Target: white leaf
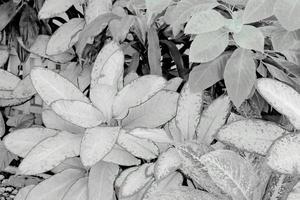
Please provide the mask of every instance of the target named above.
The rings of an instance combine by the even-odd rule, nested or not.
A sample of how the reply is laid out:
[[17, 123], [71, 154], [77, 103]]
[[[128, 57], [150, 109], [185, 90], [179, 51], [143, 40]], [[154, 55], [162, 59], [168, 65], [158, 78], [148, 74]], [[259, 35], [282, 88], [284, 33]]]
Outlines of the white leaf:
[[154, 173], [154, 175], [157, 181], [158, 180], [163, 179], [172, 173], [179, 169], [182, 163], [182, 160], [180, 156], [175, 148], [171, 148], [164, 152], [162, 153], [157, 160], [155, 164]]
[[54, 112], [64, 119], [79, 126], [86, 128], [90, 128], [99, 125], [105, 121], [105, 118], [101, 111], [97, 109], [91, 104], [84, 102], [80, 101], [66, 100], [57, 100], [51, 104], [51, 108], [52, 108]]
[[294, 126], [296, 129], [300, 129], [300, 108], [299, 104], [300, 98], [300, 94], [295, 90], [291, 87], [281, 82], [272, 79], [266, 78], [260, 78], [262, 79], [258, 79], [257, 84], [256, 86], [258, 91], [267, 102], [279, 112], [287, 116], [290, 121]]
[[40, 11], [39, 12], [39, 18], [42, 19], [50, 18], [55, 16], [63, 12], [64, 12], [73, 5], [75, 5], [79, 4], [83, 2], [82, 0], [65, 0], [57, 2], [56, 0], [45, 0], [45, 1]]
[[167, 8], [172, 2], [172, 0], [163, 0], [165, 1], [157, 0], [145, 0], [147, 11], [147, 12], [150, 18], [151, 16], [152, 15], [159, 14]]
[[74, 183], [80, 178], [84, 176], [84, 172], [80, 170], [74, 169], [68, 169], [49, 178], [40, 183], [31, 190], [26, 198], [26, 200], [45, 200], [62, 199], [65, 194]]
[[126, 85], [130, 83], [140, 77], [139, 76], [136, 72], [129, 72], [124, 78], [124, 85]]
[[293, 188], [291, 192], [289, 194], [287, 198], [287, 200], [296, 200], [300, 199], [300, 182], [298, 182]]
[[129, 131], [128, 133], [131, 135], [141, 138], [148, 139], [156, 143], [172, 143], [173, 141], [167, 134], [163, 129], [159, 129], [143, 128], [136, 128], [134, 129]]
[[111, 150], [115, 144], [120, 130], [120, 127], [97, 127], [93, 128], [87, 129], [82, 139], [80, 151], [80, 155], [82, 162], [85, 166], [92, 166], [106, 156]]
[[16, 87], [20, 80], [20, 78], [19, 78], [13, 74], [5, 70], [1, 69], [0, 70], [0, 90], [12, 90]]
[[26, 98], [31, 97], [35, 94], [36, 94], [36, 91], [33, 85], [29, 74], [25, 78], [20, 81], [19, 82], [12, 92], [13, 99], [14, 98], [18, 98], [18, 99], [22, 98]]
[[4, 45], [0, 46], [0, 67], [2, 67], [7, 61], [10, 55], [10, 51], [9, 51], [7, 46], [2, 46]]
[[77, 135], [73, 134], [63, 131], [54, 136], [48, 138], [42, 141], [37, 145], [29, 152], [21, 163], [19, 167], [20, 173], [30, 175], [35, 174], [42, 173], [49, 170], [53, 168], [59, 164], [67, 158], [74, 157], [79, 155], [81, 138], [82, 138], [82, 135]]
[[75, 86], [70, 82], [58, 74], [48, 69], [42, 68], [35, 68], [31, 70], [31, 74], [30, 74], [32, 82], [36, 90], [46, 104], [50, 105], [53, 102], [57, 100], [64, 99], [68, 99], [77, 100], [89, 103], [89, 99]]
[[243, 25], [241, 29], [238, 33], [234, 33], [233, 36], [234, 39], [237, 44], [241, 47], [246, 49], [250, 49], [262, 52], [264, 52], [264, 36], [262, 32], [257, 28], [253, 26], [247, 25]]
[[177, 113], [176, 118], [175, 116], [177, 126], [181, 132], [185, 140], [189, 140], [193, 139], [197, 125], [198, 125], [203, 106], [203, 91], [195, 93], [191, 92], [189, 84], [187, 82], [181, 91], [180, 96], [178, 100], [178, 104]]
[[286, 29], [290, 31], [292, 31], [296, 30], [300, 28], [300, 21], [298, 20], [300, 16], [299, 10], [300, 8], [300, 0], [292, 0], [294, 1], [288, 0], [277, 0], [274, 6], [274, 11], [273, 11], [280, 24]]
[[188, 22], [184, 30], [185, 34], [198, 34], [210, 32], [215, 31], [221, 28], [225, 25], [225, 18], [218, 12], [214, 10], [206, 10], [208, 11], [198, 12], [196, 14], [192, 15], [192, 17]]
[[6, 136], [5, 135], [4, 141], [3, 139], [4, 144], [9, 151], [21, 157], [25, 157], [30, 151], [32, 148], [45, 139], [56, 135], [59, 131], [51, 129], [43, 128], [28, 128], [24, 129], [19, 129], [12, 132]]
[[42, 119], [43, 123], [47, 128], [54, 129], [71, 132], [74, 133], [84, 133], [85, 129], [84, 128], [71, 123], [71, 122], [65, 120], [58, 116], [54, 111], [47, 109], [42, 112]]
[[212, 61], [213, 60], [223, 53], [229, 43], [229, 39], [228, 32], [221, 29], [221, 30], [216, 31], [208, 33], [204, 33], [197, 35], [191, 45], [190, 50], [190, 54], [189, 56], [190, 62], [200, 63]]
[[276, 140], [269, 150], [267, 158], [267, 164], [274, 170], [281, 173], [288, 174], [299, 174], [300, 168], [300, 137], [299, 133], [293, 133], [284, 136]]
[[139, 106], [131, 108], [128, 115], [122, 120], [122, 126], [129, 129], [140, 127], [149, 128], [155, 128], [162, 125], [170, 120], [176, 115], [177, 103], [178, 98], [179, 94], [175, 92], [162, 90], [155, 95], [147, 101]]
[[225, 124], [228, 117], [230, 113], [231, 107], [231, 105], [230, 100], [228, 96], [221, 96], [215, 100], [202, 112], [199, 123], [196, 130], [197, 137], [197, 141], [209, 145], [213, 142], [213, 135]]
[[117, 141], [119, 145], [134, 155], [134, 156], [148, 160], [153, 159], [157, 157], [159, 153], [159, 151], [157, 147], [154, 143], [149, 140], [136, 137], [132, 135], [128, 134], [124, 131], [120, 132], [120, 133]]
[[295, 36], [295, 32], [288, 31], [282, 28], [277, 28], [276, 30], [271, 33], [271, 37], [272, 45], [275, 51], [280, 52], [285, 51], [283, 50], [288, 50], [297, 40]]
[[257, 195], [257, 190], [260, 190], [257, 187], [261, 179], [259, 178], [251, 164], [249, 163], [240, 156], [233, 151], [225, 150], [217, 150], [204, 155], [200, 158], [200, 162], [206, 167], [210, 176], [214, 181], [222, 190], [228, 194], [234, 199], [244, 200], [261, 199], [261, 197]]
[[0, 113], [0, 137], [2, 137], [5, 133], [5, 123], [2, 113]]
[[16, 196], [15, 195], [14, 200], [26, 200], [26, 198], [28, 194], [35, 186], [36, 185], [29, 185], [27, 186], [26, 186], [20, 189]]
[[116, 144], [115, 144], [111, 151], [105, 156], [102, 160], [106, 162], [110, 162], [116, 164], [124, 166], [129, 166], [138, 165], [142, 162], [140, 160], [135, 157], [123, 148]]
[[175, 119], [174, 117], [173, 119], [172, 119], [167, 123], [166, 127], [169, 132], [170, 135], [175, 142], [183, 142], [183, 137], [178, 127], [177, 126]]
[[162, 77], [154, 75], [145, 75], [133, 81], [129, 84], [124, 87], [117, 95], [114, 101], [113, 106], [113, 115], [119, 119], [123, 118], [127, 115], [128, 111], [129, 108], [140, 105], [149, 99], [153, 96], [160, 90], [164, 88], [166, 84], [166, 80]]
[[68, 169], [77, 169], [85, 171], [86, 170], [84, 166], [83, 166], [79, 157], [71, 157], [73, 158], [68, 158], [62, 162], [57, 166], [51, 170], [52, 172], [56, 174]]
[[118, 176], [116, 179], [114, 184], [117, 190], [119, 190], [122, 184], [125, 180], [128, 175], [132, 172], [138, 169], [138, 167], [134, 166], [136, 167], [131, 167], [123, 170]]
[[173, 78], [169, 80], [168, 81], [165, 87], [164, 86], [164, 90], [170, 90], [176, 92], [183, 81], [183, 79], [179, 77], [174, 77], [176, 78]]
[[256, 22], [264, 19], [269, 17], [273, 15], [273, 9], [276, 2], [277, 1], [271, 0], [249, 0], [246, 5], [243, 17], [243, 23], [246, 24]]
[[112, 0], [88, 0], [87, 2], [87, 6], [85, 12], [85, 19], [87, 24], [89, 24], [95, 19], [99, 16], [103, 14], [108, 13], [111, 11], [112, 5]]
[[88, 200], [88, 178], [86, 177], [82, 177], [84, 178], [81, 178], [74, 183], [66, 193], [63, 198], [63, 200]]
[[265, 156], [268, 150], [274, 141], [285, 133], [285, 130], [281, 128], [274, 123], [260, 120], [251, 119], [247, 119], [243, 120], [236, 121], [226, 125], [220, 129], [216, 136], [216, 139], [229, 145], [233, 145], [239, 149], [257, 153]]
[[104, 162], [101, 161], [92, 167], [89, 174], [88, 185], [89, 200], [98, 200], [102, 199], [109, 200], [113, 200], [114, 194], [114, 187], [113, 189], [115, 179], [119, 171], [119, 167], [117, 165]]
[[54, 55], [62, 53], [68, 50], [69, 49], [77, 42], [79, 34], [84, 27], [85, 22], [84, 19], [80, 18], [74, 18], [65, 23], [57, 29], [51, 37], [47, 45], [46, 54], [50, 55]]

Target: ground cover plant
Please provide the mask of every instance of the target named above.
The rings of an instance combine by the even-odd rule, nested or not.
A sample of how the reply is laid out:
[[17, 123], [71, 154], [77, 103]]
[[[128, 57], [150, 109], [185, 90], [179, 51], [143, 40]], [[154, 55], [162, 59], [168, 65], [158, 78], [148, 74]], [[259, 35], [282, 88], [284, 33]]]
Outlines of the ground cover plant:
[[1, 177], [0, 199], [35, 200], [252, 200], [296, 200], [300, 198], [300, 90], [300, 31], [300, 0], [59, 0], [0, 0], [0, 173]]

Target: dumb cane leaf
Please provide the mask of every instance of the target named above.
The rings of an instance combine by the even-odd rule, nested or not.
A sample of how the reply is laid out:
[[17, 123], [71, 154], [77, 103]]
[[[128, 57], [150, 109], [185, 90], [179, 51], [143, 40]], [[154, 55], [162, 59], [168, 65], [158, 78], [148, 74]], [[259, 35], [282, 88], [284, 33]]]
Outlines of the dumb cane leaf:
[[[148, 47], [148, 60], [151, 74], [158, 75], [162, 76], [161, 61], [161, 51], [159, 43], [159, 39], [157, 30], [152, 26], [148, 29], [147, 35]], [[152, 0], [151, 0], [149, 1], [154, 1]]]
[[291, 192], [289, 194], [287, 200], [298, 200], [300, 197], [300, 182], [298, 182], [293, 188]]
[[261, 155], [266, 155], [268, 150], [274, 141], [285, 133], [285, 130], [278, 126], [274, 123], [261, 120], [249, 119], [241, 120], [230, 123], [221, 128], [217, 134], [216, 139], [220, 141], [229, 145], [233, 145], [239, 149], [257, 153]]
[[143, 128], [136, 128], [129, 131], [129, 134], [134, 136], [146, 139], [148, 139], [156, 143], [172, 143], [173, 141], [167, 134], [165, 130], [161, 129], [157, 129]]
[[120, 129], [119, 127], [94, 127], [96, 128], [87, 129], [82, 139], [80, 151], [80, 155], [82, 162], [84, 166], [92, 166], [103, 158], [109, 153], [115, 144], [119, 133]]
[[119, 169], [118, 165], [104, 162], [100, 161], [91, 168], [88, 179], [88, 190], [89, 196], [88, 200], [98, 200], [102, 199], [113, 200], [114, 198], [114, 190], [113, 185], [114, 187], [114, 182], [119, 171]]
[[88, 200], [88, 177], [85, 177], [78, 179], [70, 188], [65, 195], [64, 194], [63, 200]]
[[79, 157], [71, 157], [73, 158], [68, 158], [66, 159], [57, 166], [51, 170], [52, 172], [56, 174], [68, 169], [79, 169], [85, 171], [85, 167], [83, 166]]
[[36, 185], [29, 185], [27, 186], [26, 186], [20, 189], [16, 196], [15, 195], [14, 200], [26, 200], [26, 198], [29, 193], [35, 186]]
[[20, 80], [20, 78], [19, 78], [13, 74], [5, 70], [1, 69], [0, 70], [0, 90], [13, 90], [18, 84]]
[[257, 90], [266, 101], [279, 112], [287, 116], [287, 117], [294, 126], [296, 129], [300, 129], [300, 105], [299, 107], [300, 94], [295, 90], [291, 87], [279, 81], [267, 78], [260, 78], [262, 79], [258, 79], [256, 86]]
[[10, 55], [10, 51], [9, 51], [7, 46], [0, 46], [0, 67], [2, 67], [7, 61]]
[[140, 105], [149, 99], [153, 96], [160, 90], [164, 88], [166, 84], [166, 80], [162, 77], [154, 75], [145, 75], [133, 81], [129, 84], [124, 87], [117, 95], [114, 101], [113, 106], [113, 113], [116, 118], [121, 119], [122, 119], [127, 115], [129, 108]]
[[54, 136], [48, 138], [42, 141], [37, 145], [29, 152], [21, 163], [19, 167], [20, 173], [30, 175], [35, 174], [42, 173], [49, 170], [53, 168], [59, 164], [67, 158], [74, 157], [79, 155], [81, 138], [82, 138], [82, 135], [78, 135], [70, 133], [63, 131]]
[[112, 0], [88, 0], [87, 2], [87, 6], [85, 12], [85, 19], [87, 24], [89, 24], [99, 16], [110, 12], [112, 8]]
[[164, 90], [170, 90], [176, 92], [182, 83], [183, 81], [183, 79], [179, 77], [174, 77], [176, 78], [173, 78], [167, 81], [167, 85], [165, 86]]
[[190, 89], [189, 83], [186, 83], [181, 91], [178, 101], [178, 105], [176, 117], [175, 118], [177, 127], [178, 127], [181, 132], [182, 136], [185, 140], [190, 140], [194, 137], [196, 128], [199, 121], [202, 109], [203, 101], [203, 92], [192, 93]]
[[112, 163], [124, 166], [129, 166], [138, 165], [142, 162], [140, 160], [135, 157], [130, 153], [123, 148], [116, 144], [114, 146], [108, 154], [102, 159], [103, 161]]
[[138, 169], [138, 168], [139, 167], [136, 166], [132, 167], [125, 169], [119, 174], [114, 183], [114, 184], [116, 188], [116, 190], [119, 190], [122, 184], [125, 180], [128, 175], [132, 172]]
[[247, 200], [260, 199], [261, 197], [258, 191], [257, 185], [259, 184], [260, 180], [259, 176], [255, 172], [253, 166], [245, 160], [239, 155], [232, 151], [226, 150], [217, 150], [212, 152], [211, 152], [204, 155], [200, 158], [200, 162], [206, 167], [210, 176], [214, 181], [222, 190], [228, 194], [235, 200]]
[[202, 112], [199, 123], [196, 129], [197, 139], [197, 141], [205, 144], [210, 145], [213, 140], [213, 136], [226, 122], [231, 110], [231, 105], [230, 100], [228, 96], [221, 96], [215, 100]]
[[148, 16], [150, 17], [155, 14], [159, 14], [169, 6], [172, 2], [172, 0], [167, 0], [163, 1], [157, 0], [145, 0], [147, 11]]
[[66, 120], [76, 125], [86, 128], [90, 128], [99, 125], [105, 121], [105, 118], [101, 111], [100, 111], [91, 104], [82, 101], [64, 100], [57, 100], [51, 104], [51, 107], [53, 111], [65, 120]]
[[256, 22], [264, 19], [269, 17], [273, 15], [273, 9], [276, 2], [277, 1], [271, 0], [248, 0], [247, 4], [246, 5], [243, 17], [243, 23], [246, 24]]
[[62, 199], [66, 193], [70, 188], [76, 181], [84, 176], [84, 172], [82, 170], [72, 169], [68, 169], [53, 176], [47, 179], [40, 183], [31, 190], [27, 196], [26, 200], [45, 200]]
[[170, 120], [176, 115], [177, 105], [179, 94], [175, 92], [162, 90], [155, 95], [147, 101], [139, 106], [130, 109], [128, 114], [122, 121], [122, 126], [129, 129], [140, 127], [149, 128], [155, 128], [159, 126], [164, 124]]
[[36, 94], [36, 91], [33, 85], [31, 80], [30, 75], [27, 75], [26, 77], [19, 82], [12, 92], [13, 99], [14, 98], [18, 98], [18, 99], [31, 97]]
[[31, 74], [30, 74], [32, 82], [36, 90], [46, 104], [50, 105], [53, 102], [57, 100], [65, 99], [69, 99], [81, 101], [88, 103], [89, 103], [89, 99], [74, 85], [66, 79], [61, 76], [58, 74], [48, 69], [42, 68], [35, 68], [31, 70]]
[[0, 113], [0, 137], [2, 137], [5, 133], [5, 123], [2, 113]]
[[252, 90], [256, 80], [256, 66], [250, 51], [240, 48], [235, 51], [227, 62], [224, 73], [224, 77], [226, 88], [228, 92], [230, 98], [233, 102], [236, 107], [239, 107], [244, 101], [244, 100], [248, 98]]
[[19, 129], [12, 132], [6, 136], [4, 138], [3, 142], [7, 149], [11, 152], [21, 157], [25, 157], [30, 151], [31, 149], [45, 139], [56, 135], [59, 131], [51, 129], [43, 128], [27, 128], [25, 129]]

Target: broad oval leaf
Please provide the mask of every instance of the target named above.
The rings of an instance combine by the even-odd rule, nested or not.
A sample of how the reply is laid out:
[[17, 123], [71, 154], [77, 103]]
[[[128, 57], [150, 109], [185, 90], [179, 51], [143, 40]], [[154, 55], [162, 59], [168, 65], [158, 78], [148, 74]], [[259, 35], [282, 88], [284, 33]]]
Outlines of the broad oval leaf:
[[88, 200], [88, 177], [85, 177], [78, 179], [70, 188], [66, 193], [63, 198], [63, 200]]
[[57, 100], [51, 104], [51, 108], [52, 108], [54, 112], [64, 119], [72, 123], [85, 128], [90, 128], [99, 125], [105, 121], [105, 118], [101, 111], [97, 109], [91, 104], [85, 102], [74, 100], [76, 101], [70, 100]]
[[159, 126], [164, 124], [173, 118], [176, 114], [177, 106], [177, 102], [179, 95], [178, 93], [172, 91], [168, 91], [162, 90], [155, 95], [147, 101], [139, 106], [131, 108], [128, 115], [122, 120], [122, 126], [129, 129], [140, 127], [149, 128], [155, 128]]
[[300, 94], [295, 90], [291, 87], [281, 82], [272, 79], [266, 78], [262, 78], [257, 81], [256, 87], [258, 91], [267, 102], [279, 112], [287, 116], [290, 121], [294, 126], [296, 129], [300, 129], [300, 108], [299, 104], [300, 98]]
[[219, 187], [225, 192], [230, 195], [234, 199], [247, 200], [258, 199], [262, 199], [258, 191], [260, 189], [256, 186], [259, 184], [260, 180], [259, 176], [256, 173], [252, 165], [235, 152], [227, 150], [217, 150], [212, 152], [211, 152], [204, 155], [200, 158], [200, 162], [206, 167], [210, 176]]
[[284, 136], [276, 140], [269, 150], [269, 152], [267, 158], [267, 163], [272, 169], [281, 173], [288, 174], [299, 174], [300, 170], [300, 134], [298, 133], [293, 133]]
[[64, 99], [68, 99], [77, 100], [89, 103], [89, 99], [74, 85], [70, 82], [58, 74], [48, 69], [44, 68], [37, 67], [37, 68], [32, 69], [30, 74], [32, 82], [36, 90], [46, 104], [50, 105], [53, 102], [57, 100]]
[[74, 169], [68, 169], [49, 178], [40, 183], [32, 189], [29, 193], [26, 198], [26, 200], [45, 200], [62, 199], [63, 197], [73, 184], [79, 179], [84, 176], [84, 172], [80, 170]]
[[229, 145], [233, 145], [239, 149], [257, 153], [261, 155], [265, 155], [272, 144], [276, 139], [282, 136], [285, 132], [285, 130], [278, 126], [274, 123], [261, 120], [249, 119], [244, 120], [239, 120], [228, 124], [222, 127], [216, 135], [216, 139], [220, 141]]
[[196, 36], [190, 47], [189, 60], [191, 62], [199, 63], [203, 63], [208, 62], [213, 60], [222, 54], [228, 45], [229, 43], [229, 39], [228, 32], [224, 30], [221, 29], [216, 31], [207, 33], [203, 33]]
[[119, 174], [114, 183], [115, 186], [118, 191], [119, 189], [124, 181], [125, 181], [126, 177], [132, 172], [138, 169], [138, 168], [139, 167], [136, 166], [132, 167], [125, 169]]
[[0, 69], [0, 90], [13, 90], [18, 84], [20, 80], [20, 78], [9, 72], [3, 69]]
[[48, 138], [56, 135], [59, 131], [51, 129], [43, 128], [28, 128], [24, 129], [19, 129], [12, 132], [6, 136], [4, 138], [3, 142], [7, 149], [11, 152], [21, 157], [25, 157], [30, 151], [33, 148], [42, 141]]
[[89, 24], [99, 16], [110, 12], [112, 8], [112, 1], [110, 0], [88, 0], [87, 2], [87, 6], [85, 12], [85, 19], [87, 24]]
[[29, 193], [35, 186], [36, 185], [29, 185], [27, 186], [26, 186], [20, 189], [16, 196], [15, 195], [14, 200], [26, 200], [26, 198]]
[[20, 173], [30, 175], [35, 174], [42, 173], [49, 170], [53, 168], [59, 164], [67, 158], [74, 157], [79, 155], [81, 138], [82, 138], [82, 135], [78, 135], [63, 131], [54, 136], [48, 138], [42, 141], [37, 145], [29, 152], [21, 163], [19, 167]]
[[112, 149], [116, 142], [118, 135], [119, 135], [120, 127], [97, 127], [93, 128], [87, 129], [82, 139], [80, 151], [80, 155], [82, 162], [84, 166], [91, 166], [95, 164], [107, 155]]
[[153, 96], [160, 90], [164, 88], [166, 84], [166, 80], [162, 77], [154, 75], [145, 75], [133, 81], [129, 84], [124, 87], [117, 95], [114, 101], [113, 106], [113, 114], [116, 118], [121, 119], [122, 119], [127, 115], [128, 111], [129, 108], [140, 105], [149, 99]]
[[115, 144], [111, 151], [102, 159], [103, 161], [112, 163], [124, 166], [129, 166], [138, 165], [142, 162], [140, 160], [135, 157], [130, 153], [123, 148], [116, 144]]
[[182, 83], [183, 81], [183, 79], [179, 77], [174, 77], [176, 78], [173, 78], [169, 80], [168, 81], [165, 87], [164, 86], [164, 90], [170, 90], [176, 92]]
[[167, 134], [165, 130], [161, 129], [141, 128], [136, 128], [134, 129], [129, 131], [129, 135], [130, 134], [134, 136], [146, 139], [148, 139], [156, 143], [172, 143], [173, 141]]
[[243, 23], [246, 24], [256, 22], [264, 19], [269, 17], [273, 15], [273, 9], [276, 2], [277, 1], [271, 0], [248, 0], [247, 4], [246, 5], [243, 17]]
[[280, 1], [276, 1], [275, 5], [274, 6], [274, 11], [273, 11], [280, 24], [286, 29], [290, 31], [292, 31], [296, 30], [300, 28], [300, 21], [294, 19], [299, 19], [300, 15], [299, 11], [300, 9], [300, 0], [292, 0], [294, 1], [286, 0], [282, 0]]
[[215, 31], [221, 28], [225, 25], [225, 18], [218, 12], [214, 10], [206, 10], [208, 11], [196, 12], [198, 13], [192, 15], [192, 17], [188, 22], [184, 30], [185, 34], [198, 34], [210, 32]]

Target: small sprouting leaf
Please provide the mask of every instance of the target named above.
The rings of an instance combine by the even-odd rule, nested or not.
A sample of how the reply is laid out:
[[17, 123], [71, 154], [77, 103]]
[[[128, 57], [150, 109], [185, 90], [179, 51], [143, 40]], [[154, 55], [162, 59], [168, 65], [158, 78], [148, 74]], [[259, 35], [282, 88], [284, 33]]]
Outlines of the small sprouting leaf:
[[[155, 27], [151, 26], [148, 30], [147, 34], [148, 48], [148, 60], [151, 74], [158, 75], [162, 76], [161, 61], [161, 52], [159, 42], [160, 42], [159, 39], [157, 29], [156, 31]], [[147, 0], [150, 1], [158, 1], [156, 0]], [[157, 0], [159, 1], [161, 0]]]
[[110, 0], [88, 0], [87, 2], [87, 6], [85, 12], [85, 19], [87, 24], [89, 24], [99, 16], [110, 12], [112, 8], [112, 1]]
[[119, 119], [122, 119], [127, 115], [129, 108], [140, 105], [149, 99], [153, 96], [160, 90], [164, 88], [166, 84], [166, 80], [162, 77], [154, 75], [145, 75], [133, 81], [129, 84], [124, 87], [117, 95], [114, 101], [113, 106], [113, 115]]
[[256, 86], [258, 91], [265, 100], [273, 107], [279, 112], [287, 116], [290, 121], [295, 127], [296, 129], [300, 129], [300, 105], [299, 107], [300, 94], [295, 90], [291, 87], [281, 82], [272, 79], [266, 78], [260, 78], [262, 79], [258, 79], [257, 84]]
[[60, 163], [67, 158], [74, 157], [79, 155], [81, 138], [82, 138], [82, 135], [78, 135], [70, 133], [63, 131], [54, 136], [48, 138], [42, 141], [37, 145], [29, 152], [21, 163], [19, 167], [20, 173], [29, 175], [41, 173], [49, 170], [56, 166]]
[[233, 145], [239, 149], [257, 153], [261, 155], [265, 155], [270, 147], [274, 141], [285, 133], [285, 130], [278, 126], [274, 123], [261, 120], [249, 119], [244, 120], [239, 120], [228, 124], [221, 128], [217, 134], [216, 139], [229, 145]]
[[16, 196], [15, 195], [14, 200], [26, 200], [26, 198], [29, 193], [35, 186], [36, 185], [29, 185], [27, 186], [26, 186], [20, 189]]
[[295, 133], [293, 133], [284, 136], [276, 140], [269, 150], [269, 152], [267, 158], [267, 163], [272, 169], [281, 173], [290, 174], [299, 174], [300, 170], [300, 153], [299, 155], [300, 149], [300, 137], [299, 133], [293, 134]]
[[32, 189], [29, 193], [26, 198], [26, 200], [45, 200], [62, 199], [63, 197], [72, 185], [79, 179], [84, 176], [84, 172], [82, 170], [72, 169], [68, 169], [49, 178], [40, 183]]
[[259, 176], [256, 173], [252, 165], [245, 160], [239, 155], [233, 151], [225, 150], [218, 150], [211, 152], [204, 155], [200, 158], [200, 162], [206, 167], [210, 176], [214, 181], [222, 190], [228, 194], [234, 199], [246, 200], [255, 199], [261, 199], [261, 196], [259, 196], [257, 185], [259, 184], [260, 180]]
[[184, 30], [185, 34], [198, 34], [210, 32], [215, 31], [221, 28], [225, 25], [225, 18], [218, 12], [214, 10], [206, 10], [208, 11], [197, 12], [196, 14], [192, 15], [192, 17], [188, 22]]
[[88, 200], [88, 177], [85, 177], [78, 179], [70, 188], [66, 193], [63, 198], [63, 200]]
[[88, 183], [88, 190], [89, 196], [88, 200], [98, 200], [102, 199], [113, 200], [114, 198], [114, 190], [113, 185], [114, 187], [114, 182], [119, 171], [119, 167], [117, 165], [100, 161], [92, 167], [89, 174]]
[[134, 129], [129, 131], [129, 135], [130, 134], [134, 136], [146, 139], [148, 139], [156, 143], [171, 143], [173, 142], [172, 138], [169, 137], [165, 130], [156, 128], [157, 129], [145, 128], [136, 128]]
[[6, 136], [5, 136], [4, 140], [4, 144], [9, 151], [21, 157], [25, 157], [30, 151], [31, 149], [45, 139], [56, 135], [59, 131], [51, 129], [43, 128], [27, 128], [25, 129], [19, 129], [12, 132]]
[[112, 163], [124, 166], [129, 166], [138, 165], [142, 162], [140, 160], [135, 157], [123, 148], [116, 144], [115, 144], [111, 151], [102, 159], [103, 161]]
[[176, 117], [175, 118], [177, 127], [178, 127], [185, 140], [189, 140], [193, 139], [197, 125], [198, 125], [202, 109], [203, 101], [203, 92], [192, 93], [190, 89], [189, 83], [186, 83], [181, 91], [178, 101], [178, 105]]
[[105, 118], [101, 111], [97, 109], [91, 104], [82, 101], [64, 100], [57, 100], [51, 104], [51, 108], [52, 108], [54, 112], [64, 119], [79, 126], [86, 128], [90, 128], [99, 125], [105, 121]]
[[205, 144], [210, 145], [213, 140], [213, 136], [226, 122], [231, 110], [231, 105], [230, 100], [228, 96], [221, 96], [215, 100], [202, 112], [199, 123], [196, 129], [197, 138], [197, 142], [198, 141]]
[[248, 0], [247, 4], [246, 5], [243, 17], [243, 23], [246, 24], [256, 22], [264, 19], [269, 17], [273, 15], [273, 9], [276, 2], [277, 1], [271, 0]]
[[39, 67], [31, 70], [31, 74], [30, 74], [32, 82], [36, 90], [46, 104], [50, 105], [53, 101], [64, 99], [68, 99], [77, 100], [89, 103], [89, 99], [75, 86], [70, 82], [58, 74], [48, 69]]
[[103, 158], [109, 153], [115, 144], [119, 133], [120, 128], [118, 127], [97, 127], [93, 128], [87, 129], [82, 139], [80, 151], [80, 155], [82, 162], [85, 166], [92, 166]]
[[11, 73], [3, 69], [0, 69], [0, 90], [13, 90], [18, 84], [20, 80], [18, 77]]
[[179, 95], [178, 93], [172, 91], [168, 91], [162, 90], [155, 95], [147, 101], [139, 106], [131, 108], [128, 115], [122, 120], [122, 125], [126, 128], [130, 129], [139, 127], [150, 128], [155, 128], [159, 126], [164, 124], [173, 118], [176, 114], [177, 106], [177, 102]]
[[248, 98], [252, 90], [256, 80], [256, 65], [253, 59], [250, 51], [245, 49], [240, 48], [234, 51], [234, 52], [228, 61], [225, 68], [224, 74], [225, 84], [230, 98], [233, 102], [236, 107], [239, 107], [244, 101], [244, 100]]
[[204, 33], [197, 35], [191, 45], [190, 50], [190, 54], [189, 56], [190, 62], [201, 63], [208, 62], [213, 60], [222, 54], [228, 45], [229, 43], [229, 39], [228, 32], [221, 29], [213, 32], [205, 33]]

